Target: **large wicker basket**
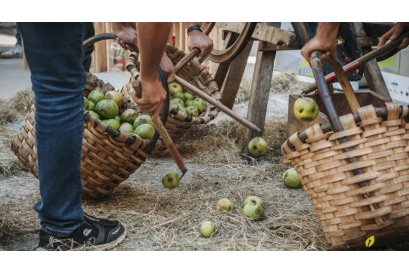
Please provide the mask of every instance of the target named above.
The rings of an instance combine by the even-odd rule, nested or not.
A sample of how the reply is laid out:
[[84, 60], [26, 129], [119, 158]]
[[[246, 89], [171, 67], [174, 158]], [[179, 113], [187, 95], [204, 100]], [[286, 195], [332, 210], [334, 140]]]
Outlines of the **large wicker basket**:
[[[409, 107], [387, 102], [385, 108], [376, 108], [372, 105], [356, 108], [356, 114], [350, 114], [338, 117], [329, 94], [320, 63], [319, 52], [313, 52], [311, 59], [311, 63], [318, 87], [319, 93], [323, 98], [330, 122], [324, 125], [316, 124], [301, 133], [295, 133], [283, 144], [282, 149], [285, 156], [282, 162], [293, 164], [326, 236], [327, 242], [331, 244], [334, 250], [349, 249], [377, 248], [409, 241], [409, 123], [405, 120], [409, 111]], [[330, 59], [329, 63], [342, 83], [344, 91], [349, 98], [350, 106], [359, 104], [341, 66]]]
[[[152, 146], [156, 148], [162, 145], [162, 138], [157, 141], [144, 140], [136, 136], [131, 136], [127, 133], [116, 131], [109, 127], [104, 123], [99, 121], [94, 117], [88, 114], [88, 111], [84, 110], [84, 128], [81, 167], [81, 177], [84, 185], [83, 196], [87, 198], [97, 199], [105, 197], [111, 193], [120, 183], [124, 181], [137, 169], [144, 163], [149, 154], [143, 150], [148, 146]], [[33, 105], [31, 110], [19, 131], [12, 141], [11, 145], [11, 149], [16, 155], [25, 167], [38, 178], [37, 165], [37, 154], [35, 142], [35, 109]], [[90, 91], [97, 89], [105, 93], [109, 91], [114, 90], [113, 86], [98, 79], [94, 74], [87, 73], [87, 84], [83, 94], [88, 95]], [[129, 104], [129, 100], [125, 97], [124, 108], [120, 110], [121, 112], [128, 108], [133, 106]]]
[[[189, 116], [170, 105], [169, 110], [169, 115], [165, 126], [169, 134], [174, 141], [180, 138], [195, 124], [206, 124], [218, 116], [219, 111], [220, 110], [208, 103], [206, 104], [205, 110], [201, 113], [199, 117], [195, 117]], [[216, 83], [211, 76], [198, 61], [194, 59], [189, 62], [177, 75], [209, 95], [215, 99], [221, 101], [220, 91]], [[166, 53], [175, 66], [186, 54], [185, 52], [174, 46], [168, 44], [166, 47]], [[134, 79], [131, 75], [130, 80], [121, 88], [120, 92], [125, 96], [130, 98], [133, 91], [131, 84]], [[136, 68], [139, 70], [139, 63], [135, 63], [135, 58], [132, 53], [128, 61], [133, 62]], [[166, 145], [159, 148], [162, 150], [166, 149]], [[188, 92], [190, 91], [186, 90], [184, 91]]]

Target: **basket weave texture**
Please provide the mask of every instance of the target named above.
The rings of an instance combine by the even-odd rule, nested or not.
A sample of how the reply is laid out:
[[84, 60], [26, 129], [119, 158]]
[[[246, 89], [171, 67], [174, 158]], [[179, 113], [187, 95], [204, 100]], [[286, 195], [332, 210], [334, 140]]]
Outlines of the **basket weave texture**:
[[[305, 144], [300, 140], [297, 132], [288, 139], [295, 148], [291, 149], [286, 140], [282, 148], [285, 157], [282, 162], [292, 164], [296, 170], [326, 236], [327, 242], [331, 243], [333, 250], [350, 249], [361, 249], [366, 247], [365, 242], [369, 237], [374, 236], [375, 242], [374, 246], [387, 246], [409, 240], [409, 234], [409, 126], [404, 119], [408, 112], [408, 107], [404, 105], [401, 117], [399, 104], [387, 103], [387, 119], [376, 116], [375, 108], [371, 105], [359, 108], [358, 113], [362, 121], [357, 124], [351, 114], [339, 117], [345, 131], [337, 133], [324, 134], [319, 124], [313, 126], [305, 130], [308, 138]], [[359, 168], [365, 173], [353, 176], [352, 170]], [[338, 143], [338, 139], [346, 136], [350, 140], [342, 144]], [[357, 157], [357, 162], [350, 163], [346, 160], [353, 157]], [[368, 186], [360, 187], [359, 182], [368, 181]], [[353, 150], [345, 153], [342, 149], [350, 146]], [[378, 204], [379, 208], [375, 209], [373, 204]], [[368, 196], [373, 193], [372, 197]]]
[[[124, 181], [137, 169], [142, 165], [150, 155], [142, 151], [150, 142], [150, 140], [144, 140], [135, 135], [135, 142], [129, 134], [122, 132], [116, 135], [110, 134], [107, 130], [108, 126], [104, 123], [97, 120], [92, 116], [87, 120], [84, 115], [84, 127], [81, 166], [81, 177], [84, 185], [83, 194], [84, 198], [99, 199], [105, 197], [111, 193], [120, 183]], [[13, 139], [11, 145], [11, 149], [27, 169], [38, 178], [37, 159], [37, 152], [35, 142], [35, 108], [33, 104], [31, 109], [17, 134]], [[83, 94], [86, 96], [93, 90], [97, 89], [105, 93], [109, 91], [114, 90], [113, 86], [98, 79], [94, 74], [87, 73], [87, 84]], [[156, 147], [162, 146], [162, 141], [160, 138], [156, 143]], [[125, 108], [130, 105], [125, 97]], [[85, 109], [84, 114], [89, 113]], [[121, 112], [126, 109], [120, 109]]]
[[[180, 138], [195, 124], [206, 124], [218, 116], [219, 111], [220, 110], [208, 103], [206, 103], [205, 110], [197, 117], [192, 117], [176, 109], [171, 104], [169, 108], [169, 115], [165, 126], [172, 140], [176, 140]], [[221, 101], [220, 91], [216, 83], [211, 76], [197, 60], [193, 59], [177, 74], [179, 76], [212, 97], [216, 100]], [[174, 46], [168, 44], [166, 47], [166, 53], [175, 66], [186, 54], [184, 51]], [[132, 98], [133, 89], [131, 84], [133, 80], [132, 76], [129, 80], [119, 91], [126, 97]], [[139, 63], [135, 65], [139, 71]], [[189, 92], [189, 90], [184, 90], [185, 92]], [[163, 150], [165, 146], [160, 148]]]

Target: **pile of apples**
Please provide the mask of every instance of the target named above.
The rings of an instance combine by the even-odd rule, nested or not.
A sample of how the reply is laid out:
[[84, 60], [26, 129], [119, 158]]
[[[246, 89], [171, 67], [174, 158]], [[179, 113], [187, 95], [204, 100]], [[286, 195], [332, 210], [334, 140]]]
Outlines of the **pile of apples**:
[[91, 115], [105, 123], [114, 130], [118, 130], [122, 132], [125, 132], [131, 135], [137, 135], [143, 139], [150, 139], [153, 137], [156, 128], [149, 115], [142, 115], [138, 117], [138, 115], [136, 111], [132, 109], [126, 109], [119, 117], [119, 110], [123, 104], [123, 96], [120, 92], [114, 91], [110, 91], [105, 94], [98, 90], [93, 90], [86, 98], [84, 95], [84, 108], [88, 110]]
[[170, 93], [170, 104], [176, 109], [183, 112], [189, 116], [198, 117], [205, 109], [206, 103], [200, 98], [196, 98], [191, 94], [187, 92], [183, 92], [183, 88], [179, 83], [173, 82], [168, 84], [168, 88]]

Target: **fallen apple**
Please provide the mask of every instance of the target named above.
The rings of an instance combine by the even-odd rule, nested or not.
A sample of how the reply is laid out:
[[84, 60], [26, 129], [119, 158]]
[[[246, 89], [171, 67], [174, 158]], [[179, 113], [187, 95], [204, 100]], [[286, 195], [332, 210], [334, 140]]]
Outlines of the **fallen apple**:
[[255, 200], [251, 200], [244, 206], [243, 210], [243, 214], [248, 217], [254, 220], [259, 220], [263, 218], [264, 216], [264, 207]]
[[162, 183], [166, 188], [171, 189], [176, 188], [178, 187], [180, 183], [180, 179], [178, 174], [176, 172], [172, 171], [165, 174], [162, 179]]
[[263, 138], [259, 137], [255, 137], [249, 142], [248, 147], [249, 150], [251, 154], [256, 155], [261, 155], [265, 153], [266, 149], [266, 143]]
[[211, 221], [206, 221], [202, 223], [200, 227], [200, 232], [204, 237], [209, 238], [214, 233], [215, 229], [215, 223]]
[[311, 98], [299, 98], [294, 104], [294, 114], [296, 118], [302, 121], [306, 122], [310, 122], [312, 121], [318, 116], [319, 112], [319, 108], [315, 100]]
[[253, 202], [253, 201], [259, 204], [264, 208], [264, 203], [260, 197], [256, 196], [250, 196], [246, 198], [243, 204], [243, 206], [247, 205], [249, 202]]
[[226, 198], [221, 198], [223, 199], [220, 199], [217, 205], [217, 210], [220, 211], [227, 211], [229, 212], [233, 210], [234, 206], [234, 205], [230, 200]]
[[297, 188], [301, 186], [301, 182], [297, 173], [295, 169], [293, 168], [291, 168], [284, 172], [283, 177], [282, 177], [285, 184], [289, 187], [293, 188]]

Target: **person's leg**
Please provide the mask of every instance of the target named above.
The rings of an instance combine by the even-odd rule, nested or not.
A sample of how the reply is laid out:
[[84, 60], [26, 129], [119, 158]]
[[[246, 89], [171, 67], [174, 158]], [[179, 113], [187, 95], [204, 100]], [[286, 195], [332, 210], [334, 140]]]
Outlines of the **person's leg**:
[[16, 24], [16, 34], [15, 36], [17, 40], [17, 45], [22, 45], [21, 35], [18, 27], [18, 24]]
[[21, 37], [19, 29], [17, 23], [16, 25], [16, 34], [15, 36], [17, 40], [17, 42], [15, 46], [9, 50], [3, 53], [0, 52], [0, 57], [5, 59], [14, 58], [22, 58], [23, 51], [22, 46]]
[[83, 92], [86, 82], [86, 78], [82, 62], [84, 52], [82, 46], [86, 27], [85, 23], [18, 23], [24, 42], [26, 56], [31, 73], [32, 87], [35, 93], [36, 121], [36, 140], [41, 200], [34, 207], [39, 217], [43, 230], [56, 236], [65, 237], [74, 231], [83, 221], [83, 215], [81, 193], [83, 187], [80, 176], [80, 166], [83, 126]]

